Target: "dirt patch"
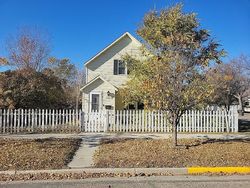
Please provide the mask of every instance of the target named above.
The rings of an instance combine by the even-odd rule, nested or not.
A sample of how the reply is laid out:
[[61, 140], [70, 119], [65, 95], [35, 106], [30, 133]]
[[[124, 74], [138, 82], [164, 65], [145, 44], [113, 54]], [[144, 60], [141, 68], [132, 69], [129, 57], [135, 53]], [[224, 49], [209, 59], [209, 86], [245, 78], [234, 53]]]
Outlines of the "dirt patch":
[[0, 170], [27, 170], [50, 169], [55, 169], [66, 168], [66, 166], [71, 160], [75, 152], [78, 148], [80, 144], [81, 140], [79, 139], [70, 139], [66, 138], [62, 139], [48, 138], [50, 139], [25, 139], [27, 140], [21, 139], [0, 139]]
[[184, 139], [180, 139], [179, 143], [185, 147], [175, 149], [171, 147], [171, 141], [168, 139], [156, 140], [134, 139], [126, 140], [105, 140], [96, 152], [95, 151], [94, 162], [96, 167], [180, 167], [203, 166], [250, 166], [250, 140], [204, 140]]

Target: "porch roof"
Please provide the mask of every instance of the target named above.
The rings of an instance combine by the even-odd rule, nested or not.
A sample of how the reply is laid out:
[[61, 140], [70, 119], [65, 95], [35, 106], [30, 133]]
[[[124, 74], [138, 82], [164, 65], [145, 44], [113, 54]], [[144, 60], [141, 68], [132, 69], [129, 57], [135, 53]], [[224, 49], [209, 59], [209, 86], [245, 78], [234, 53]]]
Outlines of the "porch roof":
[[116, 90], [115, 91], [119, 90], [118, 89], [118, 88], [105, 79], [99, 75], [100, 76], [98, 76], [93, 79], [80, 89], [80, 91], [83, 91], [84, 90], [93, 84], [98, 80], [100, 79], [101, 80], [106, 83], [107, 83]]

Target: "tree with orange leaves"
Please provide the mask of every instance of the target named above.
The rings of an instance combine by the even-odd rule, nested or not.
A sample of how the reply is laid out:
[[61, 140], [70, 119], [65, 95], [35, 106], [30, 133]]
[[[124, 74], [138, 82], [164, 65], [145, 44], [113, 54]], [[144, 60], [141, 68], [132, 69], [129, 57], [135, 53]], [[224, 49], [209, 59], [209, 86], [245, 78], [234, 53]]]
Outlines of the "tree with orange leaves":
[[157, 109], [167, 111], [169, 121], [172, 125], [173, 135], [173, 147], [177, 146], [177, 128], [182, 114], [186, 111], [203, 104], [212, 93], [213, 89], [212, 85], [207, 81], [206, 73], [211, 61], [218, 63], [222, 62], [219, 58], [225, 54], [224, 50], [219, 50], [219, 44], [214, 41], [207, 30], [201, 28], [195, 13], [184, 13], [182, 10], [182, 3], [177, 5], [160, 11], [161, 12], [153, 11], [145, 15], [142, 26], [137, 31], [138, 35], [143, 39], [144, 46], [142, 52], [144, 58], [136, 59], [128, 55], [123, 59], [127, 62], [130, 73], [130, 78], [123, 90], [124, 102], [127, 104], [137, 101], [145, 102], [147, 109]]

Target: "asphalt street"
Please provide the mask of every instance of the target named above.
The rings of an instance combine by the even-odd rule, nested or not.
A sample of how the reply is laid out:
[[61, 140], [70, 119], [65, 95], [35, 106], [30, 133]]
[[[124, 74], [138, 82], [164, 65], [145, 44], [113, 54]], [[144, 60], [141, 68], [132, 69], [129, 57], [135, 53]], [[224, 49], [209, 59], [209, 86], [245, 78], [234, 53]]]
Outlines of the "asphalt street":
[[250, 188], [250, 176], [242, 175], [244, 176], [169, 176], [147, 177], [120, 178], [100, 178], [96, 179], [74, 180], [48, 181], [37, 181], [15, 182], [1, 182], [0, 185], [1, 188], [152, 188], [150, 187], [157, 188], [203, 188], [239, 188], [237, 187], [246, 188]]

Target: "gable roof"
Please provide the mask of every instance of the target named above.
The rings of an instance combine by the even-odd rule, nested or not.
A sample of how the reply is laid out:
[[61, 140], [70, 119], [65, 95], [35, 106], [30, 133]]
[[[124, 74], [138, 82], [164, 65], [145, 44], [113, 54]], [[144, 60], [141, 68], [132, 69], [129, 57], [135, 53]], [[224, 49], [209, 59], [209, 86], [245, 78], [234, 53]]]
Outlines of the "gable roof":
[[133, 41], [134, 41], [139, 44], [141, 45], [141, 42], [140, 42], [128, 32], [126, 32], [118, 38], [105, 48], [89, 60], [85, 63], [85, 67], [86, 66], [89, 64], [98, 57], [113, 46], [114, 45], [122, 39], [127, 36]]
[[98, 76], [93, 79], [80, 89], [80, 91], [81, 91], [88, 87], [98, 80], [100, 79], [105, 82], [112, 86], [117, 92], [118, 88], [105, 79], [99, 75], [100, 76]]

